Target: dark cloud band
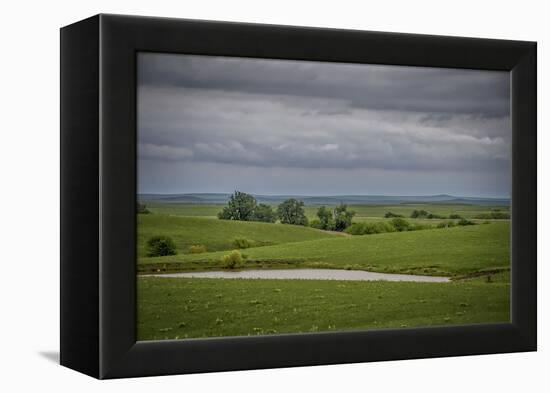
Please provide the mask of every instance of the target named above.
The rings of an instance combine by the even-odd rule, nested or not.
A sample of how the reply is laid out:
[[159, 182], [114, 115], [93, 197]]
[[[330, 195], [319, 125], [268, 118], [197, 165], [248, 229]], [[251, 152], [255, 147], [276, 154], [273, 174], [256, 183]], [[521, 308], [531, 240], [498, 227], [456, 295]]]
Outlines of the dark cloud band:
[[[482, 190], [486, 194], [506, 196], [509, 190], [511, 137], [509, 109], [509, 74], [504, 72], [327, 63], [159, 54], [140, 54], [138, 68], [138, 120], [140, 171], [140, 187], [141, 191], [156, 192], [171, 189], [170, 179], [183, 182], [181, 164], [204, 171], [190, 192], [199, 191], [227, 165], [259, 177], [258, 167], [266, 178], [277, 168], [277, 176], [292, 178], [297, 174], [316, 173], [308, 178], [312, 190], [323, 189], [322, 170], [344, 180], [350, 171], [358, 170], [371, 172], [362, 189], [367, 195], [374, 185], [378, 192], [392, 189], [403, 183], [401, 194], [420, 193], [427, 188], [430, 176], [421, 174], [438, 173], [438, 193], [448, 193], [452, 190]], [[264, 178], [250, 179], [250, 184], [264, 184]], [[359, 190], [349, 177], [348, 189]], [[407, 177], [408, 172], [419, 179], [417, 184]], [[164, 186], [159, 185], [159, 179], [167, 179]], [[162, 173], [155, 173], [154, 168], [162, 168]], [[327, 193], [334, 193], [328, 184]], [[412, 183], [417, 189], [410, 189]]]

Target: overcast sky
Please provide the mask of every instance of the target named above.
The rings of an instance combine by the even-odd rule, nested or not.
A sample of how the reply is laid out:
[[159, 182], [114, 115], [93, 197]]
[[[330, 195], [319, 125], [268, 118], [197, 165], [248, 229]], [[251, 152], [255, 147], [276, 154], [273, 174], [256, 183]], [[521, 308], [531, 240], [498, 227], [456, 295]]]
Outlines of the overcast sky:
[[389, 66], [144, 53], [138, 56], [138, 185], [140, 193], [232, 192], [237, 190], [258, 194], [329, 195], [357, 194], [372, 195], [417, 195], [448, 194], [461, 196], [509, 197], [511, 184], [511, 141], [509, 76], [508, 72]]

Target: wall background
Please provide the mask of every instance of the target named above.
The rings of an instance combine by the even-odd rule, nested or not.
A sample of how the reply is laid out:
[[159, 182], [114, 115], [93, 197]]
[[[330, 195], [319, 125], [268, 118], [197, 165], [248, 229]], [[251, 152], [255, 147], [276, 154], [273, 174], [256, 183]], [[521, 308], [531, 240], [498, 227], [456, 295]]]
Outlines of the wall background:
[[[548, 303], [547, 270], [543, 265], [550, 255], [550, 250], [544, 243], [550, 233], [543, 223], [550, 222], [550, 210], [545, 202], [550, 198], [549, 177], [544, 178], [550, 167], [550, 136], [543, 132], [549, 112], [545, 110], [543, 94], [550, 92], [549, 80], [541, 71], [550, 61], [545, 46], [550, 40], [545, 2], [525, 0], [521, 2], [465, 0], [457, 2], [395, 0], [382, 2], [346, 1], [335, 2], [284, 0], [266, 2], [241, 0], [188, 2], [184, 1], [96, 0], [86, 2], [62, 1], [12, 1], [3, 3], [1, 28], [0, 93], [2, 110], [0, 117], [0, 241], [2, 245], [0, 283], [0, 385], [2, 391], [29, 391], [33, 389], [86, 392], [101, 389], [105, 391], [172, 391], [179, 388], [188, 391], [250, 392], [409, 391], [437, 392], [492, 391], [506, 392], [541, 391], [549, 385], [548, 368], [550, 353], [547, 334], [549, 315], [542, 307]], [[135, 379], [99, 382], [57, 365], [58, 340], [59, 196], [59, 27], [100, 12], [371, 30], [509, 39], [536, 40], [539, 44], [539, 332], [539, 353], [498, 355], [240, 372]]]

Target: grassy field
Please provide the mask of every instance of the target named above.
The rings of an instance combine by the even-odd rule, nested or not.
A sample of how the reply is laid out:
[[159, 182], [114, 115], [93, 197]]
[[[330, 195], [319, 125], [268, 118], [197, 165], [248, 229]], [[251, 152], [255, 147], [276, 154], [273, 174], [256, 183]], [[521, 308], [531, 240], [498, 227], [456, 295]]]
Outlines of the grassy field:
[[[335, 237], [328, 234], [328, 238], [246, 249], [242, 251], [247, 257], [247, 267], [253, 268], [272, 267], [319, 267], [349, 269], [360, 269], [380, 272], [434, 275], [463, 275], [475, 273], [481, 270], [505, 269], [509, 267], [509, 222], [495, 222], [490, 224], [406, 232], [397, 232], [363, 236]], [[139, 259], [138, 266], [139, 271], [176, 270], [204, 270], [220, 268], [220, 258], [228, 252], [212, 252], [200, 254], [180, 254], [172, 256]], [[277, 227], [277, 223], [266, 226]]]
[[138, 218], [138, 257], [146, 257], [146, 241], [153, 235], [166, 235], [172, 237], [176, 243], [179, 254], [188, 254], [190, 246], [200, 244], [206, 246], [208, 251], [227, 250], [234, 248], [233, 241], [237, 238], [245, 238], [251, 240], [255, 246], [261, 246], [328, 238], [341, 237], [343, 234], [330, 233], [311, 228], [301, 226], [263, 223], [259, 222], [249, 222], [222, 220], [202, 217], [183, 217], [160, 214], [140, 214]]
[[365, 329], [409, 327], [499, 322], [509, 321], [509, 283], [502, 273], [499, 278], [490, 283], [481, 278], [453, 283], [428, 283], [292, 280], [243, 280], [163, 278], [138, 278], [138, 340], [172, 339], [200, 337], [251, 335]]
[[[301, 280], [263, 280], [138, 277], [138, 339], [145, 340], [307, 332], [358, 329], [370, 329], [499, 322], [509, 321], [510, 221], [506, 220], [477, 221], [478, 225], [354, 236], [292, 225], [218, 220], [215, 216], [221, 205], [152, 204], [148, 207], [152, 214], [138, 214], [138, 273], [159, 273], [173, 271], [218, 270], [222, 268], [221, 258], [235, 248], [234, 240], [241, 237], [250, 241], [252, 247], [241, 250], [245, 260], [244, 269], [281, 268], [331, 268], [428, 275], [441, 275], [453, 277], [452, 283], [389, 282]], [[409, 217], [413, 209], [422, 209], [440, 215], [459, 214], [468, 219], [496, 208], [506, 211], [506, 207], [459, 205], [417, 205], [375, 206], [369, 205], [351, 206], [357, 213], [353, 221], [382, 220], [385, 212], [389, 211]], [[146, 257], [146, 240], [155, 235], [169, 235], [176, 243], [178, 255], [163, 257]], [[191, 254], [188, 247], [199, 244], [206, 246], [207, 252]], [[312, 220], [318, 206], [306, 206], [306, 211]], [[434, 225], [440, 220], [418, 220], [407, 218], [412, 223], [427, 222]]]

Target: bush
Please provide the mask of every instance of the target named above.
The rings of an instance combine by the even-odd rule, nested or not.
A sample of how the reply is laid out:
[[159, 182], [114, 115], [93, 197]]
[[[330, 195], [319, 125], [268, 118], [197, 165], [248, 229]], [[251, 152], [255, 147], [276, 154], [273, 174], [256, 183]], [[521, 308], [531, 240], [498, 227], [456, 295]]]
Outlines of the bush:
[[193, 245], [189, 247], [189, 251], [190, 253], [195, 254], [207, 252], [207, 247], [204, 245]]
[[430, 214], [425, 210], [413, 210], [413, 211], [411, 214], [411, 218], [424, 218], [428, 216]]
[[235, 238], [233, 241], [233, 246], [236, 248], [240, 249], [244, 249], [252, 247], [253, 243], [252, 241], [245, 238]]
[[391, 224], [387, 222], [376, 222], [372, 223], [366, 222], [362, 222], [360, 223], [354, 223], [345, 230], [345, 232], [354, 235], [366, 235], [382, 233], [390, 232], [394, 232], [395, 228]]
[[386, 212], [384, 216], [386, 218], [399, 218], [404, 216], [402, 215], [391, 212]]
[[477, 219], [510, 219], [510, 215], [509, 213], [501, 212], [497, 210], [498, 211], [493, 211], [489, 213], [483, 213], [476, 216], [474, 217]]
[[469, 220], [462, 218], [464, 219], [459, 220], [457, 224], [461, 226], [474, 225], [475, 225], [475, 223]]
[[225, 255], [221, 258], [221, 262], [223, 267], [229, 269], [233, 269], [241, 267], [244, 265], [244, 261], [240, 251], [236, 250], [233, 250], [230, 254], [226, 255]]
[[455, 227], [456, 225], [454, 221], [449, 221], [445, 222], [440, 222], [437, 226], [437, 228], [446, 228]]
[[426, 216], [429, 219], [443, 219], [447, 217], [441, 215], [430, 213]]
[[310, 223], [310, 227], [318, 229], [323, 229], [323, 227], [322, 223], [318, 220], [312, 220]]
[[402, 218], [393, 218], [391, 222], [396, 231], [405, 231], [409, 230], [410, 224], [409, 222]]
[[365, 234], [363, 228], [365, 223], [354, 223], [346, 229], [345, 232], [352, 235], [363, 235]]
[[137, 214], [149, 214], [151, 213], [147, 208], [145, 204], [137, 203]]
[[175, 243], [170, 237], [166, 236], [155, 236], [150, 238], [147, 242], [147, 256], [152, 257], [165, 256], [172, 255], [176, 255], [177, 252]]
[[450, 214], [449, 217], [449, 219], [462, 219], [463, 217], [458, 214]]

